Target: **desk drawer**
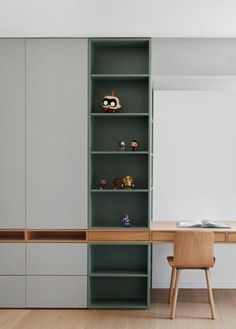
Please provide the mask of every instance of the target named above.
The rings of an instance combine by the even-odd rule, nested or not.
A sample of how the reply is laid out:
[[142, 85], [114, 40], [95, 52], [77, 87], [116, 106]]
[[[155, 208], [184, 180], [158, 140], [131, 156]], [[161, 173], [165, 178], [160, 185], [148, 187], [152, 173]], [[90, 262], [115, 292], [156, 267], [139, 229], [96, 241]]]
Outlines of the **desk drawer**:
[[227, 240], [227, 242], [231, 242], [236, 243], [236, 233], [228, 233]]
[[164, 231], [162, 232], [152, 232], [152, 241], [155, 242], [173, 242], [174, 240], [174, 232], [167, 232], [169, 231], [165, 232]]
[[214, 232], [214, 241], [217, 242], [226, 242], [226, 233], [222, 232]]
[[100, 241], [105, 241], [103, 242], [110, 241], [114, 241], [112, 242], [121, 241], [142, 241], [149, 242], [150, 237], [149, 232], [150, 231], [125, 231], [127, 232], [121, 231], [89, 231], [88, 235], [88, 239], [90, 242], [95, 241], [93, 242]]

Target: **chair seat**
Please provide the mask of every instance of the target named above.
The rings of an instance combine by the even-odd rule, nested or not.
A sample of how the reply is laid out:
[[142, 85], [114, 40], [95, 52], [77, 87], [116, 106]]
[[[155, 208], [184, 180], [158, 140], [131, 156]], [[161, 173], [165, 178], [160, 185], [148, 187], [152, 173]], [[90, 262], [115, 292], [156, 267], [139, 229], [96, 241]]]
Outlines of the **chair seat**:
[[[174, 267], [174, 257], [172, 256], [168, 256], [167, 259], [168, 262], [171, 267]], [[196, 268], [194, 267], [195, 268], [184, 267], [180, 269], [198, 269], [200, 268]], [[214, 261], [213, 266], [215, 263], [215, 257], [213, 257], [213, 263]]]

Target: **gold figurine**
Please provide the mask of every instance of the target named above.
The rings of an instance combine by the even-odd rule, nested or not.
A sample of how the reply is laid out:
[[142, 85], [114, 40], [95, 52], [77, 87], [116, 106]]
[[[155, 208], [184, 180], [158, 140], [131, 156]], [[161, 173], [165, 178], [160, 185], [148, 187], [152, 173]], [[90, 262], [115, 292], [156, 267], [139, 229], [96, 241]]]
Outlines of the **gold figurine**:
[[131, 176], [126, 176], [124, 177], [123, 177], [121, 185], [122, 188], [126, 189], [130, 189], [134, 188], [135, 184], [134, 183], [134, 178]]

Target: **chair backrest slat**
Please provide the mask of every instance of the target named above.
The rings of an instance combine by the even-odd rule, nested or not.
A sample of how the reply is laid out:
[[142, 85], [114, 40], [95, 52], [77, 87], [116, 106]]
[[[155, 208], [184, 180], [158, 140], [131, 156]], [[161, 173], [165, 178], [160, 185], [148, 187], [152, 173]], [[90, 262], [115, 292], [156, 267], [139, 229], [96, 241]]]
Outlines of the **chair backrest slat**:
[[210, 231], [190, 230], [192, 231], [178, 231], [175, 233], [174, 246], [174, 266], [178, 267], [187, 268], [206, 268], [214, 266], [214, 233]]

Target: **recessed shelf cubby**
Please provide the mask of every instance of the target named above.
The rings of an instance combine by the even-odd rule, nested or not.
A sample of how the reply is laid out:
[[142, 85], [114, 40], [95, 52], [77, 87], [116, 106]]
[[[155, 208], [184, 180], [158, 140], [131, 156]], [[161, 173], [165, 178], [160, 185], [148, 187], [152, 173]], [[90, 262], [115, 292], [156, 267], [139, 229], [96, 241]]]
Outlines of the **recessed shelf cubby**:
[[90, 244], [90, 266], [89, 270], [91, 276], [148, 276], [148, 268], [149, 245], [145, 244]]
[[94, 308], [98, 307], [99, 308], [144, 308], [148, 306], [147, 290], [148, 282], [148, 278], [144, 277], [90, 277], [90, 306]]
[[112, 193], [92, 193], [91, 200], [91, 218], [90, 227], [122, 227], [122, 218], [127, 214], [129, 215], [131, 224], [131, 228], [146, 227], [149, 225], [148, 218], [149, 211], [148, 196], [148, 192], [137, 192], [129, 191], [131, 192], [123, 193], [116, 192]]
[[128, 155], [122, 154], [114, 154], [106, 155], [99, 154], [95, 155], [92, 155], [92, 160], [93, 164], [92, 171], [92, 188], [95, 189], [100, 187], [100, 179], [107, 179], [107, 188], [113, 188], [113, 181], [116, 177], [121, 180], [124, 176], [129, 175], [133, 177], [135, 181], [135, 188], [140, 189], [144, 189], [148, 188], [148, 156], [145, 154], [137, 154], [133, 155], [127, 154]]
[[102, 113], [105, 111], [101, 106], [101, 102], [104, 96], [110, 95], [113, 90], [116, 96], [120, 99], [121, 107], [118, 113], [140, 113], [148, 111], [149, 98], [148, 87], [149, 81], [148, 77], [134, 77], [130, 78], [118, 77], [109, 77], [93, 78], [92, 97], [91, 107], [91, 112], [98, 113]]
[[115, 117], [111, 114], [107, 114], [107, 116], [103, 117], [93, 117], [91, 124], [93, 133], [92, 136], [92, 151], [118, 151], [118, 144], [121, 140], [125, 141], [126, 145], [126, 151], [131, 151], [130, 141], [134, 140], [138, 140], [139, 144], [137, 151], [148, 151], [148, 117], [140, 117], [142, 116], [134, 117]]
[[91, 73], [94, 74], [142, 74], [149, 73], [149, 40], [141, 39], [132, 40], [132, 42], [128, 39], [113, 40], [111, 39], [98, 39], [93, 41], [91, 47]]

